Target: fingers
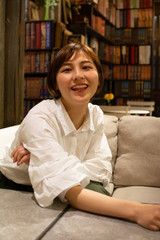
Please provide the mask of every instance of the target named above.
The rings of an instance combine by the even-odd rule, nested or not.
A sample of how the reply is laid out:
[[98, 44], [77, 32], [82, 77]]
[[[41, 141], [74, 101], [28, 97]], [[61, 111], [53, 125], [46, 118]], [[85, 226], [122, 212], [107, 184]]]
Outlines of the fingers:
[[15, 148], [11, 155], [11, 156], [13, 159], [14, 164], [16, 161], [17, 163], [17, 165], [21, 165], [23, 163], [27, 163], [25, 164], [29, 165], [30, 158], [30, 154], [29, 151], [22, 146], [19, 146]]
[[29, 165], [30, 155], [31, 154], [26, 154], [28, 155], [24, 155], [21, 159], [17, 160], [17, 164], [18, 166], [22, 164], [23, 163], [27, 164], [28, 165]]
[[159, 231], [160, 229], [160, 227], [159, 227], [155, 225], [151, 225], [149, 229], [153, 231]]
[[153, 205], [152, 211], [152, 215], [153, 214], [151, 219], [150, 220], [150, 224], [149, 229], [155, 231], [159, 231], [160, 229], [160, 205]]
[[137, 216], [138, 216], [138, 221], [136, 222], [140, 225], [153, 231], [159, 231], [160, 229], [160, 205], [144, 204], [138, 206], [141, 206], [140, 212], [139, 212]]

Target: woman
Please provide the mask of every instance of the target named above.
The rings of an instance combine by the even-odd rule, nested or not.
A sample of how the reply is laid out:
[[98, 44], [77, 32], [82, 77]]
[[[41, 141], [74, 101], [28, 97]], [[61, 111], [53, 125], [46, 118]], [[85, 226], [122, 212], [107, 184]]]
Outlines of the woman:
[[78, 209], [99, 214], [127, 219], [136, 222], [144, 227], [155, 231], [160, 229], [160, 206], [143, 204], [129, 201], [115, 199], [109, 196], [112, 191], [112, 185], [110, 184], [111, 172], [111, 153], [107, 141], [103, 132], [103, 114], [99, 107], [89, 103], [93, 96], [100, 91], [103, 85], [103, 76], [100, 63], [93, 51], [89, 47], [84, 45], [71, 43], [59, 51], [52, 64], [48, 77], [48, 87], [54, 98], [53, 100], [45, 100], [32, 109], [23, 121], [21, 125], [14, 141], [10, 149], [15, 149], [12, 153], [13, 162], [18, 164], [16, 169], [25, 167], [24, 162], [30, 164], [26, 171], [29, 176], [25, 182], [24, 177], [17, 173], [13, 177], [18, 183], [26, 183], [30, 180], [33, 187], [35, 196], [39, 204], [44, 207], [52, 204], [55, 197], [59, 197], [63, 201], [67, 200], [72, 206]]

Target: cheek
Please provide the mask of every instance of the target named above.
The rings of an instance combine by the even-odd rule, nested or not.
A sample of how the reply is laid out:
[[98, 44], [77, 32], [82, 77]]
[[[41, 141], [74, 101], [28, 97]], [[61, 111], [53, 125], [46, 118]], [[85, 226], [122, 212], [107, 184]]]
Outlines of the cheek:
[[99, 76], [100, 75], [96, 74], [93, 76], [94, 82], [98, 88], [99, 84], [100, 86]]
[[62, 78], [61, 74], [57, 74], [56, 86], [57, 90], [60, 90], [63, 86], [63, 76]]

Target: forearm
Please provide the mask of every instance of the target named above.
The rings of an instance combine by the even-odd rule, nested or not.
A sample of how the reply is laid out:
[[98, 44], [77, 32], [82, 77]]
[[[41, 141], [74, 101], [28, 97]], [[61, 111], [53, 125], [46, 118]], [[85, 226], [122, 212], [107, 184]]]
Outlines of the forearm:
[[126, 219], [135, 222], [144, 227], [155, 231], [160, 230], [160, 205], [143, 204], [136, 202], [129, 201], [117, 199], [86, 189], [82, 189], [81, 186], [75, 186], [68, 191], [66, 195], [66, 198], [71, 205], [76, 208], [82, 210], [95, 213], [98, 214], [109, 216]]
[[127, 219], [132, 221], [136, 221], [135, 216], [136, 208], [141, 204], [134, 202], [132, 202], [121, 200], [116, 199], [87, 189], [83, 189], [79, 186], [76, 186], [69, 190], [66, 195], [66, 198], [71, 205], [76, 208], [82, 210], [99, 214], [103, 215], [110, 216]]

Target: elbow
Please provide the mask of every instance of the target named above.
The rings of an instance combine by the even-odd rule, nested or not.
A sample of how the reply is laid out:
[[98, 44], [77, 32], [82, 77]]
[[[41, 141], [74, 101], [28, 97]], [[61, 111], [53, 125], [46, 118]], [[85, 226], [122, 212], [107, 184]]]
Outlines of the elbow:
[[79, 198], [78, 198], [82, 190], [82, 187], [78, 185], [79, 186], [75, 186], [68, 190], [65, 197], [66, 197], [67, 200], [70, 205], [75, 208], [80, 209], [79, 202]]

